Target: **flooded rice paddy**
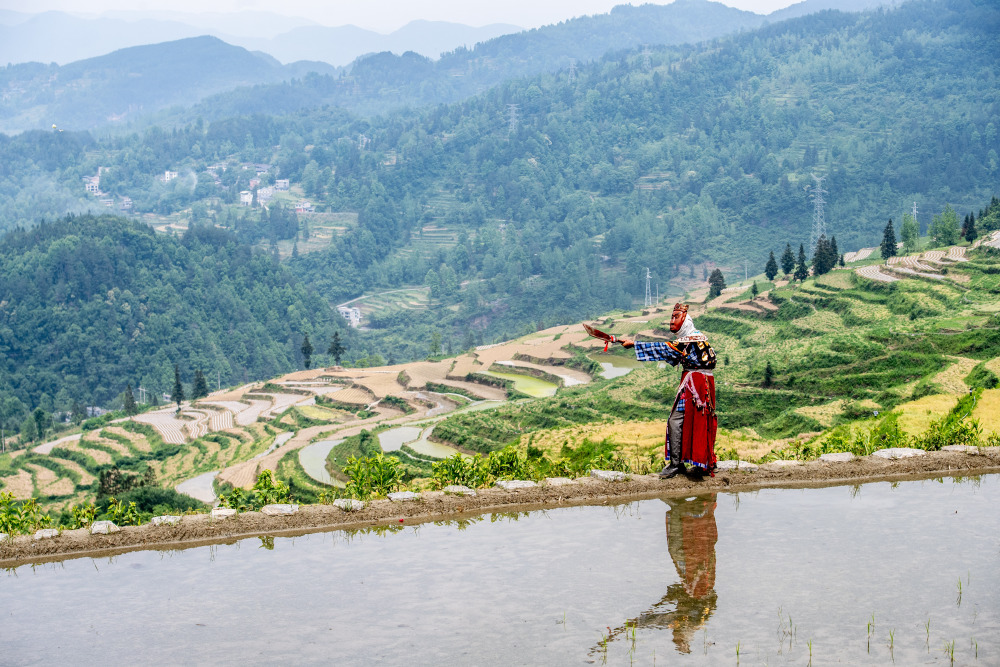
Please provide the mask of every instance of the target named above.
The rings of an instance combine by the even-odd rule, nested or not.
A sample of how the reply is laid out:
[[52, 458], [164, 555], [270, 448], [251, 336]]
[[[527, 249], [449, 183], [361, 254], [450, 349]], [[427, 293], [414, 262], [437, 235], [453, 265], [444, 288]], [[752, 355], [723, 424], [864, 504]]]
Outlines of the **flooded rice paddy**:
[[628, 357], [605, 353], [595, 353], [588, 355], [588, 358], [600, 364], [602, 371], [602, 378], [611, 379], [628, 374], [632, 370], [641, 366], [642, 362], [639, 362], [634, 356]]
[[0, 575], [0, 647], [8, 664], [260, 663], [389, 664], [642, 664], [756, 665], [857, 664], [999, 664], [1000, 655], [1000, 474], [978, 478], [913, 481], [797, 490], [777, 489], [473, 517], [467, 520], [383, 528], [378, 531], [244, 539], [233, 544], [165, 552], [150, 551], [16, 568]]
[[322, 440], [308, 445], [299, 450], [299, 461], [303, 469], [311, 478], [324, 484], [340, 486], [345, 485], [331, 476], [326, 468], [326, 459], [333, 447], [341, 443], [344, 439], [336, 439], [332, 440]]
[[483, 374], [494, 377], [513, 381], [514, 389], [534, 398], [548, 397], [555, 395], [558, 387], [555, 383], [531, 376], [521, 374], [502, 372], [487, 371]]

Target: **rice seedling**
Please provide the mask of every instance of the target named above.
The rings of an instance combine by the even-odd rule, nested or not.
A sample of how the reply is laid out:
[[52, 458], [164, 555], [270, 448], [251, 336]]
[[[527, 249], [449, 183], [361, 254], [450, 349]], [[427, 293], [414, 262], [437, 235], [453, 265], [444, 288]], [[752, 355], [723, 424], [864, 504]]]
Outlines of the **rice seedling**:
[[949, 657], [950, 665], [954, 665], [955, 659], [955, 641], [951, 640], [950, 642], [946, 642], [944, 646], [944, 653]]
[[890, 657], [894, 663], [894, 629], [889, 630], [889, 636], [888, 647], [890, 651]]
[[928, 651], [929, 653], [929, 632], [930, 624], [931, 622], [929, 618], [925, 624], [926, 636], [926, 640], [925, 640]]
[[811, 665], [812, 659], [813, 650], [812, 652], [813, 647], [813, 643], [811, 637], [807, 642], [808, 649], [809, 655], [809, 660], [808, 665], [812, 666]]
[[962, 581], [959, 577], [957, 584], [957, 596], [956, 605], [959, 606], [961, 605], [962, 597]]
[[737, 642], [736, 647], [736, 661], [737, 667], [740, 663], [740, 654], [741, 646], [740, 642]]

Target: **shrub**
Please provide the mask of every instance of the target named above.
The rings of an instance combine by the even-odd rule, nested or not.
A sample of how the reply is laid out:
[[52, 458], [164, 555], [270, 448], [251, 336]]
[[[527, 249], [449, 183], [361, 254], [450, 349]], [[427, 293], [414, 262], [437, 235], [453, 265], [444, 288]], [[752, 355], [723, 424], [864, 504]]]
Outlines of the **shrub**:
[[106, 518], [119, 526], [136, 526], [141, 524], [142, 520], [134, 501], [129, 501], [127, 505], [123, 502], [112, 497], [109, 502], [108, 508], [105, 514]]
[[243, 511], [259, 510], [265, 505], [277, 503], [286, 503], [291, 500], [288, 486], [280, 481], [275, 481], [270, 470], [265, 469], [259, 473], [254, 486], [248, 491], [238, 487], [233, 489], [229, 494], [225, 494], [220, 497], [220, 506]]
[[360, 499], [366, 499], [372, 495], [385, 495], [398, 489], [403, 477], [403, 471], [398, 460], [394, 457], [386, 456], [380, 452], [374, 456], [361, 458], [350, 457], [344, 468], [344, 472], [349, 478], [347, 489], [351, 494]]
[[10, 535], [14, 535], [31, 533], [39, 529], [51, 526], [52, 520], [48, 514], [43, 514], [35, 499], [31, 498], [23, 501], [16, 500], [11, 492], [0, 492], [0, 532]]

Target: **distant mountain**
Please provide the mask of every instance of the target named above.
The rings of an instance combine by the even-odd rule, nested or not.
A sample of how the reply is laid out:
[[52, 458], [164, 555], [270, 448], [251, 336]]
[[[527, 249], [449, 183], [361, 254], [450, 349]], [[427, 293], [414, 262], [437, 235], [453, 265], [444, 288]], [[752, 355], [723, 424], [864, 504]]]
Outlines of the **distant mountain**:
[[360, 113], [381, 113], [407, 106], [422, 106], [459, 101], [514, 78], [567, 70], [575, 65], [594, 61], [612, 52], [637, 49], [644, 45], [657, 46], [699, 42], [758, 27], [767, 22], [763, 16], [706, 0], [677, 0], [669, 5], [618, 6], [606, 14], [583, 17], [515, 34], [505, 35], [477, 44], [473, 49], [459, 48], [434, 61], [411, 51], [401, 55], [385, 52], [359, 57], [350, 67], [350, 77], [311, 77], [289, 85], [255, 87], [253, 91], [237, 90], [208, 99], [187, 114], [213, 118], [250, 113], [284, 113], [331, 103]]
[[332, 75], [336, 69], [324, 63], [298, 63], [282, 65], [272, 57], [227, 44], [216, 38], [204, 36], [148, 46], [133, 47], [63, 66], [32, 63], [12, 66], [0, 71], [0, 90], [5, 91], [0, 106], [0, 131], [13, 132], [54, 125], [68, 129], [86, 129], [129, 120], [137, 114], [150, 113], [176, 105], [189, 106], [212, 94], [242, 86], [284, 81], [313, 72]]
[[154, 12], [134, 11], [110, 12], [94, 19], [55, 11], [35, 15], [0, 9], [0, 64], [35, 62], [64, 64], [105, 54], [128, 47], [166, 42], [207, 34], [248, 49], [265, 51], [284, 63], [306, 59], [344, 66], [362, 54], [381, 51], [403, 52], [413, 51], [436, 59], [441, 53], [521, 30], [518, 26], [503, 24], [474, 27], [449, 22], [415, 21], [387, 35], [350, 25], [335, 27], [321, 26], [305, 19], [263, 12], [247, 12], [192, 14], [177, 12]]
[[478, 43], [503, 35], [520, 31], [518, 26], [506, 24], [493, 24], [477, 28], [455, 23], [423, 20], [411, 22], [393, 33], [385, 35], [353, 26], [329, 27], [315, 25], [297, 28], [274, 38], [265, 40], [234, 37], [232, 43], [269, 53], [282, 62], [291, 62], [297, 60], [318, 60], [336, 65], [346, 65], [362, 54], [385, 51], [401, 54], [409, 50], [430, 58], [438, 58], [442, 53], [464, 46], [471, 47]]

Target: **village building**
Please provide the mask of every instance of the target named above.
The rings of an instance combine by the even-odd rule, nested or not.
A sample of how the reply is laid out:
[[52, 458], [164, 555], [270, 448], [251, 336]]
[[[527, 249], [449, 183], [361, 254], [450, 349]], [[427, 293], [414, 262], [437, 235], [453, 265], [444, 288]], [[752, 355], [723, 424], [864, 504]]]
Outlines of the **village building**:
[[253, 201], [253, 193], [249, 191], [240, 191], [240, 205], [245, 206], [251, 206]]
[[279, 191], [288, 191], [290, 186], [289, 179], [275, 179], [275, 189]]
[[360, 326], [361, 316], [360, 310], [356, 307], [344, 306], [337, 306], [338, 311], [347, 321], [350, 326], [356, 328]]

